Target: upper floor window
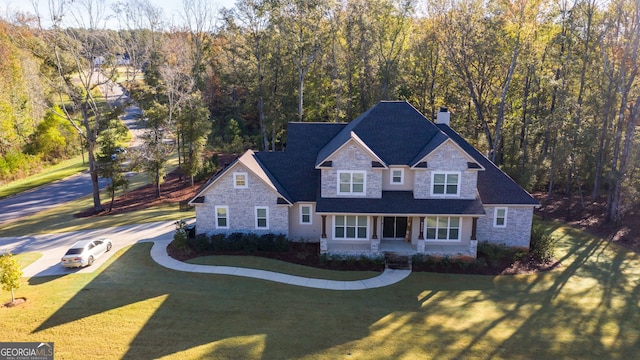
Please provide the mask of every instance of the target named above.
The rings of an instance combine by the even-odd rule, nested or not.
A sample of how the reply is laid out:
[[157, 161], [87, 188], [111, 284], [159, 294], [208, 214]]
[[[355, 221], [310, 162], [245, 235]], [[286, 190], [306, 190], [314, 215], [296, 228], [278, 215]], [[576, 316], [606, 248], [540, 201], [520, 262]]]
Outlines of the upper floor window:
[[215, 222], [216, 220], [216, 228], [221, 229], [227, 229], [229, 228], [228, 217], [228, 206], [215, 206], [216, 217]]
[[460, 173], [456, 172], [436, 172], [432, 174], [432, 195], [450, 195], [457, 196], [459, 195], [460, 181]]
[[234, 172], [233, 175], [234, 184], [234, 188], [238, 189], [239, 188], [247, 188], [248, 186], [248, 182], [247, 173], [245, 172]]
[[426, 217], [426, 240], [460, 240], [460, 217]]
[[504, 228], [507, 224], [507, 208], [505, 207], [496, 207], [494, 211], [494, 227]]
[[338, 194], [345, 195], [364, 195], [366, 192], [366, 171], [338, 171]]
[[300, 208], [300, 224], [305, 224], [309, 225], [312, 224], [312, 206], [310, 205], [301, 205]]
[[266, 207], [260, 206], [256, 206], [255, 209], [255, 225], [256, 229], [268, 229], [269, 227], [268, 216], [268, 208]]
[[391, 168], [390, 173], [390, 183], [393, 184], [398, 185], [402, 185], [404, 182], [404, 169]]

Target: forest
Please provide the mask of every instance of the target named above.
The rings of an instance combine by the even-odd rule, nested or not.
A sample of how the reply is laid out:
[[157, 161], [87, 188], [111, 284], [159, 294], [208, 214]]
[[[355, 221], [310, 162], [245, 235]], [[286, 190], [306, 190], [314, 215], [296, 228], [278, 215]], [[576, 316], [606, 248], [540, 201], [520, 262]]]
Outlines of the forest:
[[100, 176], [100, 161], [118, 144], [110, 135], [119, 111], [101, 101], [96, 92], [110, 82], [119, 82], [143, 109], [149, 130], [147, 164], [156, 171], [158, 185], [162, 176], [157, 170], [170, 151], [159, 142], [168, 131], [177, 137], [181, 166], [191, 180], [207, 167], [210, 152], [238, 153], [249, 148], [264, 151], [286, 150], [287, 122], [348, 122], [381, 100], [406, 100], [431, 119], [442, 106], [452, 111], [451, 126], [527, 190], [563, 194], [582, 206], [597, 199], [606, 199], [606, 218], [613, 223], [640, 206], [640, 140], [636, 134], [640, 112], [639, 48], [640, 44], [640, 0], [238, 0], [233, 7], [216, 9], [207, 0], [184, 0], [178, 22], [148, 0], [109, 2], [82, 0], [72, 2], [52, 1], [48, 13], [15, 12], [0, 20], [0, 182], [8, 181], [47, 164], [86, 150], [91, 171]]

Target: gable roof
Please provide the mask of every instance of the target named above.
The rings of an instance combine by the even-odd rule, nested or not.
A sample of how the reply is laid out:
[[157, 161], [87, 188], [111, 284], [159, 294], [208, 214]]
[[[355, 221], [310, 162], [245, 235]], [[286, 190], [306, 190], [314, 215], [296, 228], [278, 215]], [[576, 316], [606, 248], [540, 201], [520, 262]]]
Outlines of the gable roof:
[[189, 202], [190, 204], [201, 203], [199, 199], [215, 182], [234, 168], [239, 164], [243, 165], [254, 175], [262, 181], [275, 192], [282, 196], [287, 202], [292, 203], [292, 198], [285, 187], [281, 185], [265, 166], [255, 157], [255, 153], [251, 150], [247, 150], [244, 154], [235, 159], [227, 166], [220, 171], [203, 186], [198, 191], [194, 197]]
[[342, 123], [307, 123], [293, 122], [288, 124], [287, 148], [284, 152], [259, 152], [255, 155], [265, 167], [269, 169], [274, 178], [288, 190], [292, 201], [316, 201], [316, 192], [320, 179], [320, 170], [315, 169], [315, 163], [317, 152], [348, 124]]
[[348, 141], [352, 138], [352, 132], [363, 142], [387, 165], [410, 165], [415, 156], [422, 150], [427, 142], [440, 133], [439, 129], [414, 107], [405, 101], [382, 101], [349, 123], [317, 153], [315, 166], [319, 165]]
[[541, 204], [511, 178], [477, 150], [457, 133], [448, 126], [440, 123], [437, 127], [456, 143], [479, 164], [486, 170], [478, 172], [477, 181], [477, 188], [481, 199], [484, 204], [511, 205], [529, 205], [538, 206]]

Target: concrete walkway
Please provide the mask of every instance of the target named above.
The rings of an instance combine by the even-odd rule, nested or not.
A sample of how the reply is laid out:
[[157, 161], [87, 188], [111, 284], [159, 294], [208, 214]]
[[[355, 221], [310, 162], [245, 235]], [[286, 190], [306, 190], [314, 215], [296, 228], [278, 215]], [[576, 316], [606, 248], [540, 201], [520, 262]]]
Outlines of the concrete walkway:
[[309, 278], [268, 271], [255, 269], [221, 266], [198, 265], [181, 262], [170, 257], [167, 253], [166, 249], [171, 240], [156, 240], [151, 250], [151, 257], [159, 264], [167, 268], [179, 271], [213, 274], [229, 275], [252, 278], [305, 287], [312, 288], [334, 290], [363, 290], [384, 287], [398, 282], [409, 276], [411, 272], [410, 270], [397, 270], [387, 269], [380, 275], [369, 279], [349, 281], [341, 281]]

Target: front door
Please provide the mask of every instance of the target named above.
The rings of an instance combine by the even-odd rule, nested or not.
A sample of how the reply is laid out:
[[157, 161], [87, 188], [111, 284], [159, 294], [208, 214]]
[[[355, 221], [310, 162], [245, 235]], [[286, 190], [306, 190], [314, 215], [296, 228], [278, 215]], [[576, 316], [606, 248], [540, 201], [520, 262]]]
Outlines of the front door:
[[406, 233], [407, 227], [408, 217], [383, 217], [383, 239], [404, 239]]

